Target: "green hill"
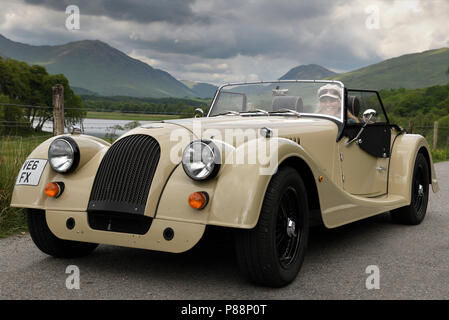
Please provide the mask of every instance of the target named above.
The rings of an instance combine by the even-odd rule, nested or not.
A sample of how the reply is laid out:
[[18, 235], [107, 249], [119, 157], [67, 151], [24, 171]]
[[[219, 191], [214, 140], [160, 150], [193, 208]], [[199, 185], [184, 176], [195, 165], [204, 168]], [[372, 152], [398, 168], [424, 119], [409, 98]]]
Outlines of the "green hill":
[[375, 89], [406, 88], [411, 89], [428, 87], [436, 85], [444, 85], [449, 81], [449, 77], [446, 72], [449, 66], [449, 48], [439, 49], [404, 55], [394, 58], [353, 71], [332, 77], [332, 79], [342, 81], [348, 87], [363, 89]]
[[293, 68], [280, 78], [278, 80], [294, 80], [298, 79], [307, 80], [317, 80], [329, 78], [337, 75], [338, 74], [319, 65], [313, 64], [303, 65]]
[[64, 45], [52, 46], [33, 46], [12, 41], [0, 35], [0, 52], [14, 59], [24, 61], [30, 64], [37, 64], [45, 67], [50, 74], [64, 74], [73, 86], [86, 89], [104, 95], [122, 95], [142, 97], [193, 97], [197, 95], [165, 71], [153, 68], [147, 64], [132, 58], [103, 42], [88, 40], [68, 43]]

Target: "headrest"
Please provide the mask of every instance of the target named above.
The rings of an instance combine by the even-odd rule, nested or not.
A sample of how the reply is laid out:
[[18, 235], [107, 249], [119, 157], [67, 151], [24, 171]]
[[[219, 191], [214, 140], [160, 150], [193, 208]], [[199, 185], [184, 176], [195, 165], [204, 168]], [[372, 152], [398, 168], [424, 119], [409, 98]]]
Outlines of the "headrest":
[[277, 111], [281, 109], [290, 109], [299, 112], [303, 112], [303, 102], [300, 96], [277, 96], [273, 98], [272, 105], [272, 109], [273, 111]]
[[356, 96], [348, 96], [348, 100], [347, 107], [350, 112], [355, 116], [357, 117], [359, 116], [360, 108], [360, 101], [358, 97]]

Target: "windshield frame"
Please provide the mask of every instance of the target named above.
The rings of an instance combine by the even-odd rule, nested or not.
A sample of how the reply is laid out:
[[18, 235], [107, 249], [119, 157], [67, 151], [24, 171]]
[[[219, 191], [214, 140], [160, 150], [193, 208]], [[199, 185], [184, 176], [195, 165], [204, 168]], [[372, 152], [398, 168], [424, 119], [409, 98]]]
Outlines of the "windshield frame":
[[[338, 118], [334, 116], [316, 113], [300, 113], [301, 115], [306, 116], [318, 117], [323, 118], [327, 118], [338, 122], [343, 124], [345, 120], [344, 114], [345, 108], [345, 88], [344, 84], [340, 81], [334, 80], [277, 80], [273, 81], [269, 81], [247, 82], [227, 83], [220, 86], [217, 90], [215, 94], [207, 115], [206, 117], [211, 117], [212, 111], [216, 104], [217, 99], [219, 96], [223, 88], [231, 86], [246, 85], [268, 84], [277, 83], [314, 83], [333, 84], [337, 84], [341, 86], [341, 92], [342, 96], [341, 103], [341, 116], [342, 117]], [[243, 111], [240, 113], [244, 113]]]

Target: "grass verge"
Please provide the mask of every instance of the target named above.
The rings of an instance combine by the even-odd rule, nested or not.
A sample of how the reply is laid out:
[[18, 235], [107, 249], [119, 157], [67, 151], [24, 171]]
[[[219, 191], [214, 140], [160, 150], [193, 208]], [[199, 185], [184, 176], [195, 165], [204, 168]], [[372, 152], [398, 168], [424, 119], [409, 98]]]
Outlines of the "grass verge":
[[11, 198], [17, 174], [21, 166], [32, 150], [42, 142], [52, 135], [39, 135], [30, 137], [6, 137], [0, 138], [0, 238], [6, 237], [23, 232], [27, 231], [26, 217], [24, 209], [10, 207]]
[[433, 162], [435, 163], [445, 161], [449, 161], [449, 147], [446, 148], [434, 150], [431, 150]]

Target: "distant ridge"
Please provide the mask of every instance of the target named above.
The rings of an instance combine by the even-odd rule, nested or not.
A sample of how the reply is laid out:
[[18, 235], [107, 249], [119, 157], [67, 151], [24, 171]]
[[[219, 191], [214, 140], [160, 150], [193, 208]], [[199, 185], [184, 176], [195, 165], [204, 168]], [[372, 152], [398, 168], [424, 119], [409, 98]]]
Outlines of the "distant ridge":
[[[64, 74], [78, 94], [96, 94], [106, 96], [163, 97], [191, 98], [195, 97], [206, 98], [212, 97], [218, 87], [211, 84], [188, 81], [179, 81], [165, 71], [154, 68], [139, 60], [135, 59], [99, 40], [85, 40], [54, 46], [34, 46], [13, 41], [0, 35], [0, 56], [14, 59], [44, 66], [50, 74]], [[293, 68], [279, 78], [280, 80], [309, 79], [330, 79], [342, 81], [346, 87], [365, 89], [386, 89], [403, 88], [414, 89], [447, 84], [449, 80], [447, 73], [449, 66], [449, 48], [441, 48], [417, 53], [408, 54], [393, 58], [349, 72], [339, 74], [317, 64], [301, 65]]]
[[321, 66], [316, 64], [311, 64], [307, 65], [301, 65], [291, 69], [278, 80], [296, 80], [300, 79], [305, 80], [319, 80], [329, 78], [337, 75], [338, 74]]
[[197, 82], [186, 80], [181, 80], [181, 82], [197, 94], [197, 97], [204, 98], [212, 98], [218, 88], [217, 86], [207, 83]]
[[357, 70], [332, 77], [332, 79], [341, 81], [348, 87], [363, 89], [388, 89], [403, 88], [412, 89], [428, 87], [436, 85], [443, 85], [449, 83], [449, 76], [446, 74], [449, 67], [449, 48], [442, 48], [416, 53], [408, 54], [386, 60]]
[[92, 91], [84, 88], [76, 87], [72, 86], [70, 87], [74, 90], [75, 94], [80, 95], [98, 95], [98, 93]]

